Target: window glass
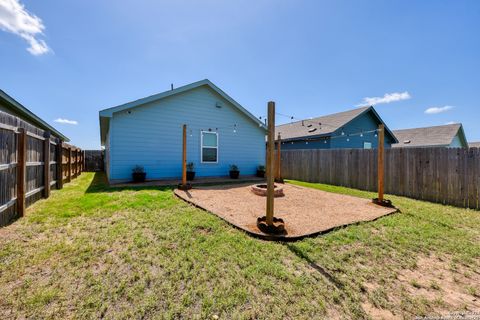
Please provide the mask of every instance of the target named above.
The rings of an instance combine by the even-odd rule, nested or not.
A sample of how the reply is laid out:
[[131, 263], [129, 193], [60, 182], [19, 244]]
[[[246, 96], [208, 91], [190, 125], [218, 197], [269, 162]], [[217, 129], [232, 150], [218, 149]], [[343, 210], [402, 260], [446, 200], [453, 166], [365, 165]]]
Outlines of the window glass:
[[372, 147], [372, 143], [370, 142], [364, 142], [364, 149], [371, 149]]
[[217, 147], [217, 135], [216, 133], [204, 132], [203, 135], [203, 147]]
[[215, 163], [218, 162], [218, 134], [214, 132], [202, 132], [201, 160], [203, 162], [211, 162]]

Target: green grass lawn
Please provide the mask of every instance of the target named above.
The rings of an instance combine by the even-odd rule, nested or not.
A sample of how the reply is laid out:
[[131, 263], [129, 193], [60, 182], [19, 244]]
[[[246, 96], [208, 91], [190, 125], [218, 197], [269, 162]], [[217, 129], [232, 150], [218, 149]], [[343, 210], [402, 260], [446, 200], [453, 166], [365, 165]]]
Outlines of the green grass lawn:
[[[84, 173], [61, 190], [53, 192], [49, 200], [41, 200], [28, 209], [27, 216], [0, 230], [0, 318], [167, 318], [273, 319], [352, 318], [411, 318], [416, 315], [438, 314], [456, 310], [480, 310], [480, 212], [396, 197], [389, 197], [402, 212], [370, 222], [339, 229], [327, 234], [290, 243], [268, 242], [252, 238], [213, 215], [191, 206], [176, 198], [169, 188], [108, 188], [101, 174]], [[375, 194], [345, 188], [291, 181], [293, 183], [332, 192], [371, 198]]]

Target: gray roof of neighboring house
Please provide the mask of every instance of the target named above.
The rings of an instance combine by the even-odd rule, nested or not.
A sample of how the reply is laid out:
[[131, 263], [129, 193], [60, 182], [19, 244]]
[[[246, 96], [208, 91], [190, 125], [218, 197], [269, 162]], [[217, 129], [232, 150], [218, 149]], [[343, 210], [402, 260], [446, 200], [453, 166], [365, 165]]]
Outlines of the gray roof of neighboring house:
[[464, 134], [462, 124], [458, 123], [457, 124], [453, 124], [437, 126], [417, 128], [397, 130], [393, 130], [393, 132], [399, 141], [398, 145], [393, 143], [392, 147], [410, 147], [445, 146], [449, 146], [456, 135], [460, 132], [460, 138], [466, 143], [465, 135]]
[[480, 148], [480, 141], [476, 142], [468, 142], [469, 147], [473, 147]]
[[[276, 126], [276, 134], [280, 133], [282, 140], [290, 140], [308, 138], [329, 135], [341, 128], [347, 125], [350, 121], [367, 112], [372, 111], [382, 124], [383, 122], [375, 110], [372, 106], [367, 106], [324, 116], [294, 122]], [[395, 139], [393, 133], [385, 126], [387, 132]]]
[[5, 107], [10, 109], [21, 118], [27, 122], [31, 123], [33, 125], [38, 127], [43, 130], [48, 131], [53, 135], [56, 136], [62, 140], [67, 142], [71, 141], [69, 139], [53, 127], [40, 118], [21, 104], [2, 90], [0, 88], [0, 102], [3, 102]]

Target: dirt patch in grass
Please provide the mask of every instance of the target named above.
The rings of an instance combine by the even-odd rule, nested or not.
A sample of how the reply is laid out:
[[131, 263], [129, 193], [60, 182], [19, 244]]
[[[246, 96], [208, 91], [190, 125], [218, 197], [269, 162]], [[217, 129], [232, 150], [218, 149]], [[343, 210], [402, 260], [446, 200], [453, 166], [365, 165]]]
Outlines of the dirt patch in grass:
[[[359, 222], [373, 220], [396, 211], [396, 209], [382, 207], [372, 204], [370, 200], [344, 195], [336, 194], [298, 186], [287, 184], [283, 186], [285, 195], [284, 197], [275, 198], [275, 217], [282, 218], [285, 222], [287, 233], [286, 238], [294, 239], [327, 231], [334, 228]], [[251, 190], [251, 185], [245, 185], [200, 187], [185, 191], [175, 189], [176, 195], [189, 202], [213, 213], [232, 224], [250, 233], [261, 236], [266, 236], [263, 232], [259, 230], [256, 224], [257, 217], [265, 216], [266, 198], [255, 194]]]
[[397, 277], [399, 286], [403, 286], [410, 295], [417, 297], [426, 299], [437, 305], [434, 309], [439, 312], [445, 312], [453, 310], [480, 310], [480, 274], [475, 271], [470, 271], [460, 264], [453, 265], [451, 259], [432, 256], [428, 257], [420, 257], [417, 262], [417, 268], [412, 270], [402, 270]]

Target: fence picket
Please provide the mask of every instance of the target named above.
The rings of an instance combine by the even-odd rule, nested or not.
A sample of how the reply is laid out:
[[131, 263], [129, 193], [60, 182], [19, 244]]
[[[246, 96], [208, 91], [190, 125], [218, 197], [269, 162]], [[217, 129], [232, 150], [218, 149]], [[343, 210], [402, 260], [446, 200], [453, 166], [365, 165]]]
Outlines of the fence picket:
[[[387, 193], [462, 207], [480, 209], [480, 149], [476, 148], [469, 149], [427, 148], [400, 148], [385, 150], [385, 184]], [[377, 150], [349, 149], [306, 149], [304, 150], [282, 150], [282, 169], [284, 178], [323, 183], [373, 191], [377, 190]]]

